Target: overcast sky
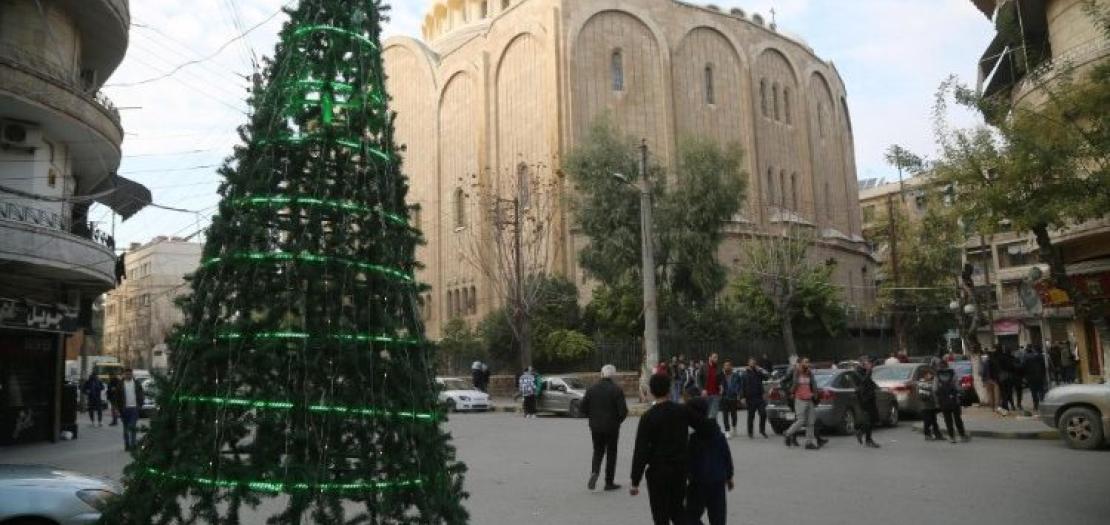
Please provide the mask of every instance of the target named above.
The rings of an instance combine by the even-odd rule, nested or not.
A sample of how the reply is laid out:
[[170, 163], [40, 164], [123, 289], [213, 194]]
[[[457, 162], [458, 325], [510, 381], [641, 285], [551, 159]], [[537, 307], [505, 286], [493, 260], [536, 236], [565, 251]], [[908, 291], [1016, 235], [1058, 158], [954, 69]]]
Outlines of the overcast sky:
[[[145, 242], [156, 235], [188, 235], [205, 226], [218, 201], [215, 169], [237, 141], [235, 128], [246, 120], [244, 99], [253, 56], [270, 55], [284, 17], [279, 12], [282, 0], [136, 0], [131, 2], [133, 25], [128, 55], [104, 91], [122, 109], [126, 135], [120, 173], [152, 188], [155, 203], [196, 212], [185, 213], [149, 208], [116, 228], [118, 243]], [[977, 59], [992, 37], [990, 22], [966, 0], [715, 0], [723, 8], [738, 7], [770, 17], [772, 7], [780, 29], [806, 39], [820, 56], [833, 61], [845, 80], [854, 127], [859, 178], [896, 177], [883, 161], [883, 150], [894, 142], [926, 155], [934, 151], [931, 116], [933, 97], [938, 85], [952, 73], [973, 84]], [[420, 23], [429, 0], [396, 1], [385, 34], [419, 35]], [[105, 207], [96, 207], [92, 217], [109, 230], [110, 216]], [[228, 44], [246, 30], [249, 36]]]

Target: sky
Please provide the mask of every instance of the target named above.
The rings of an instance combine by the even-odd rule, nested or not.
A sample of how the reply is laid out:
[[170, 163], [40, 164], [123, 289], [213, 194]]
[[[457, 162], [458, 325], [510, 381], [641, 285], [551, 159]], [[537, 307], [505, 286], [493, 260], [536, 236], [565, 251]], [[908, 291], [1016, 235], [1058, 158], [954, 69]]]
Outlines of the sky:
[[[125, 136], [120, 174], [150, 187], [155, 204], [185, 211], [149, 207], [125, 222], [114, 222], [107, 207], [95, 206], [91, 216], [105, 231], [114, 228], [118, 246], [146, 242], [158, 235], [187, 237], [204, 229], [218, 202], [216, 169], [238, 141], [236, 128], [247, 121], [245, 98], [253, 61], [271, 53], [284, 18], [280, 8], [297, 0], [135, 0], [131, 2], [133, 28], [127, 57], [103, 90], [122, 111]], [[780, 31], [805, 39], [820, 57], [833, 61], [845, 82], [852, 116], [859, 178], [897, 178], [896, 172], [884, 162], [883, 151], [895, 142], [928, 157], [934, 152], [932, 109], [937, 86], [952, 74], [974, 85], [977, 60], [993, 36], [991, 23], [967, 0], [714, 0], [724, 10], [735, 7], [770, 18], [772, 8]], [[396, 1], [383, 34], [418, 36], [425, 9], [433, 0]], [[956, 115], [955, 122], [970, 121], [967, 115]]]

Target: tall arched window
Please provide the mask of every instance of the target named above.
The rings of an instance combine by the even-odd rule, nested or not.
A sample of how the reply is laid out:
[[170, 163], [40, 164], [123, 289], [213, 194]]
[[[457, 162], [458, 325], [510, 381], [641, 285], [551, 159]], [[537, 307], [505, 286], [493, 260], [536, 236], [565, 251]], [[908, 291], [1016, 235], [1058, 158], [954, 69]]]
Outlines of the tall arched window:
[[779, 174], [779, 178], [778, 182], [780, 191], [778, 196], [780, 201], [778, 203], [781, 208], [785, 208], [786, 200], [786, 187], [785, 183], [786, 175], [785, 170], [780, 170]]
[[502, 0], [501, 3], [501, 7], [502, 11], [507, 10], [510, 5], [510, 0]]
[[791, 92], [788, 87], [783, 87], [783, 93], [784, 111], [785, 119], [788, 124], [792, 123], [791, 96]]
[[519, 162], [517, 169], [517, 174], [518, 196], [520, 205], [523, 209], [530, 207], [531, 180], [529, 166], [524, 162]]
[[798, 189], [798, 174], [795, 172], [791, 174], [791, 209], [795, 210], [799, 210]]
[[624, 91], [624, 83], [623, 56], [621, 50], [618, 49], [613, 51], [611, 58], [611, 71], [612, 91]]
[[773, 100], [773, 116], [776, 121], [780, 120], [780, 104], [779, 83], [774, 83], [772, 88]]
[[707, 64], [704, 71], [705, 81], [705, 98], [706, 104], [712, 105], [715, 104], [715, 98], [714, 75], [713, 67], [711, 64]]
[[819, 134], [820, 138], [825, 138], [825, 120], [824, 113], [825, 109], [823, 103], [819, 102], [817, 108], [817, 121]]
[[470, 310], [472, 315], [476, 315], [478, 313], [477, 302], [477, 296], [476, 287], [472, 286], [470, 289]]
[[768, 205], [774, 205], [776, 201], [775, 192], [774, 181], [773, 168], [768, 167], [767, 171], [766, 190], [766, 199]]
[[760, 79], [760, 93], [761, 109], [763, 117], [767, 117], [768, 115], [767, 85], [767, 79]]
[[830, 223], [832, 222], [832, 208], [831, 201], [830, 184], [827, 182], [825, 182], [824, 187], [825, 211], [826, 221]]
[[489, 13], [488, 6], [488, 1], [483, 0], [480, 4], [480, 15], [482, 19], [487, 18]]
[[456, 315], [456, 303], [454, 293], [453, 291], [448, 291], [447, 294], [448, 318], [454, 318]]
[[457, 188], [454, 197], [454, 202], [455, 224], [456, 228], [461, 228], [466, 227], [466, 196], [464, 190], [461, 188]]

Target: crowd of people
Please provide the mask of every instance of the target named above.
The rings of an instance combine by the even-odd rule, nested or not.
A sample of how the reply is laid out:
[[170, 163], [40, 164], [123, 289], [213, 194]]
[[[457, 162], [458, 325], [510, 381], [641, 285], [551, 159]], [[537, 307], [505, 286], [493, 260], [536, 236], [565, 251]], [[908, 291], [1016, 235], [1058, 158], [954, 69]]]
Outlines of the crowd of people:
[[984, 404], [1000, 415], [1006, 415], [1012, 412], [1025, 413], [1024, 393], [1028, 388], [1033, 410], [1037, 410], [1051, 384], [1070, 384], [1076, 381], [1076, 359], [1069, 343], [1051, 345], [1046, 353], [1042, 346], [1034, 344], [1019, 348], [1008, 349], [996, 347], [982, 355], [979, 374], [988, 396]]

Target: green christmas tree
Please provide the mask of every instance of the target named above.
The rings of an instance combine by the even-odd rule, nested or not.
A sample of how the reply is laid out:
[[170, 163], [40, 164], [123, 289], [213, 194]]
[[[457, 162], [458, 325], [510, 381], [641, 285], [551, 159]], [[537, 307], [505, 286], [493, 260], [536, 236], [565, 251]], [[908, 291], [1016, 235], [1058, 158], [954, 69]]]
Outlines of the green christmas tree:
[[455, 459], [436, 399], [432, 347], [423, 338], [414, 252], [421, 235], [408, 224], [407, 183], [402, 173], [385, 88], [380, 42], [381, 0], [301, 0], [282, 30], [278, 46], [250, 100], [253, 116], [240, 132], [243, 143], [222, 169], [221, 204], [210, 228], [201, 267], [192, 278], [193, 294], [182, 304], [187, 318], [176, 335], [170, 375], [161, 382], [160, 409], [125, 472], [125, 493], [110, 506], [102, 521], [107, 524], [190, 523], [229, 524], [256, 522], [241, 515], [263, 503], [277, 509], [267, 524], [466, 523], [461, 465]]

